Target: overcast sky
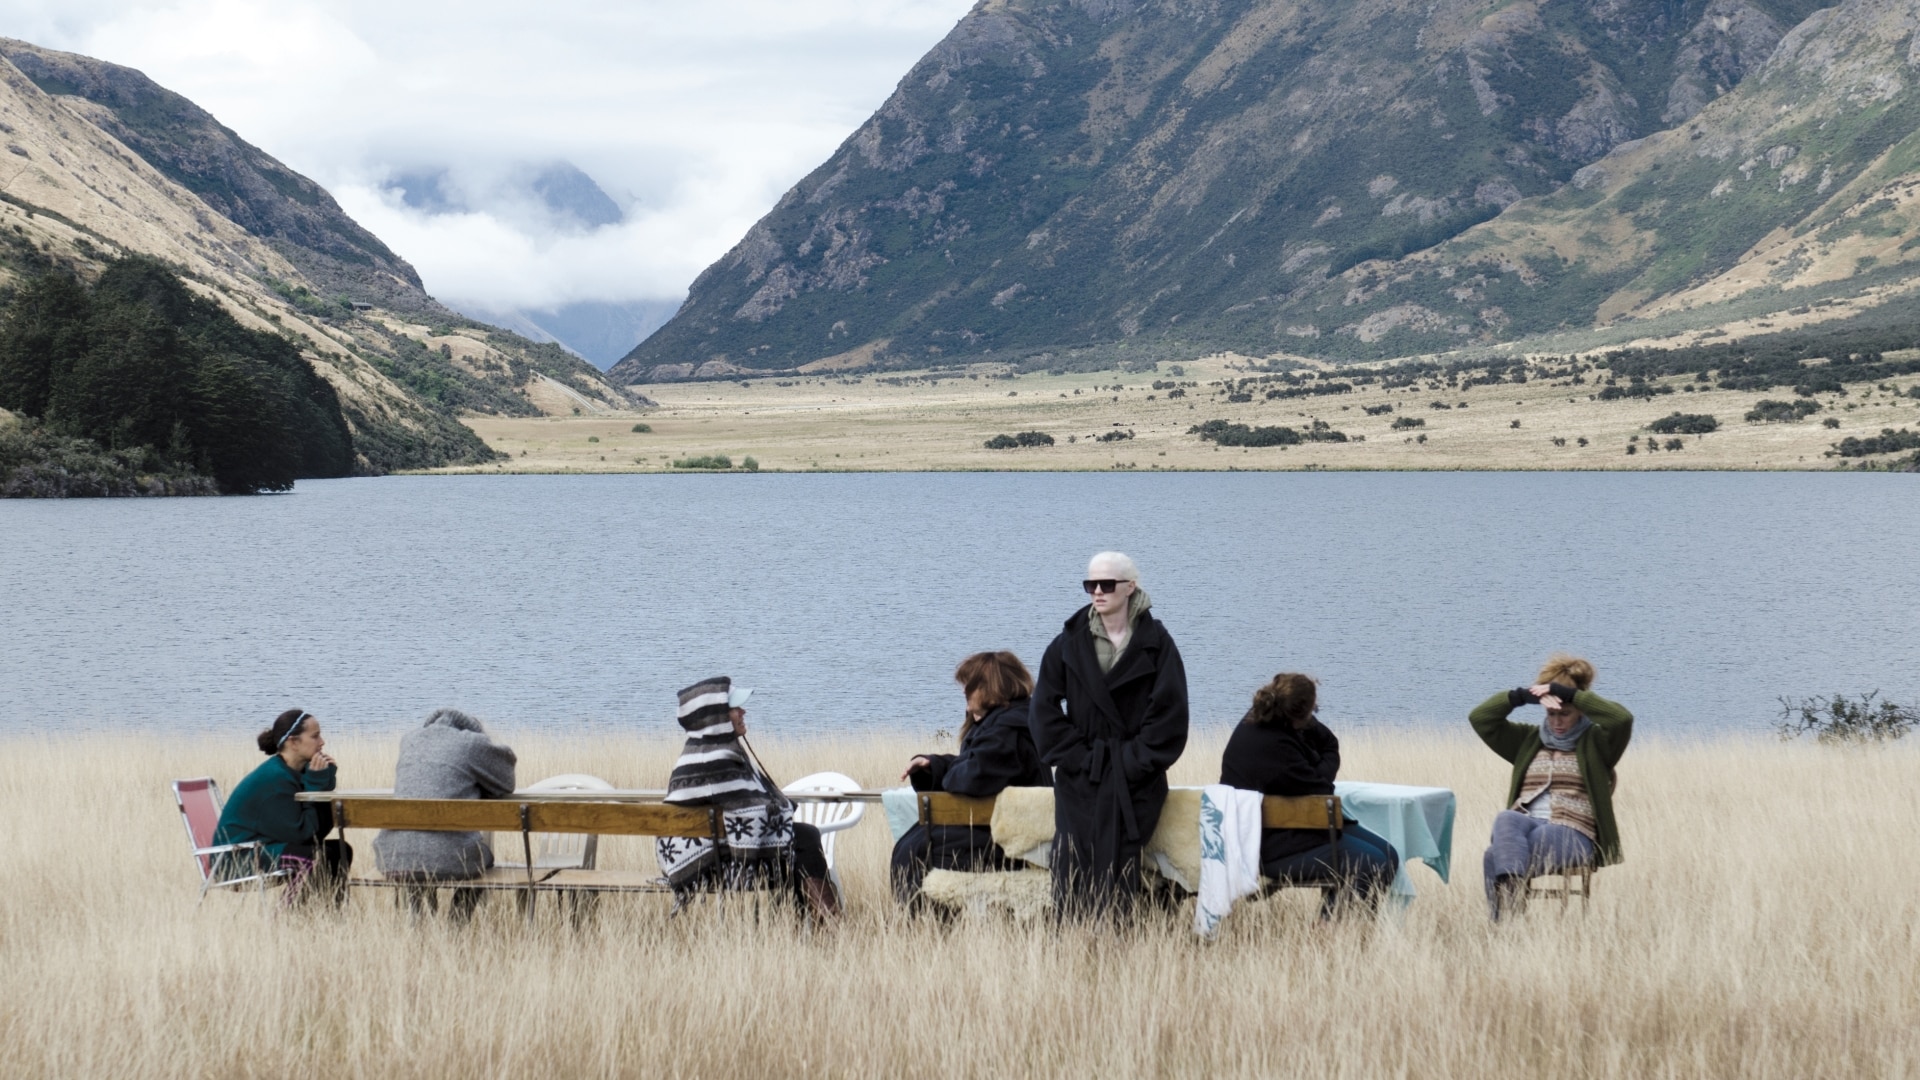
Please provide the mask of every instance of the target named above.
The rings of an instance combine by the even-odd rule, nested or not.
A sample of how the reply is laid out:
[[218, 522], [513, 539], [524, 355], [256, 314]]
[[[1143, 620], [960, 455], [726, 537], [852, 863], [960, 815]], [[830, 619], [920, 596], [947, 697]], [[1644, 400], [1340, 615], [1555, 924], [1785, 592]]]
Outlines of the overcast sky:
[[[356, 0], [328, 3], [251, 0], [0, 0], [0, 33], [134, 67], [199, 103], [244, 138], [327, 186], [351, 214], [414, 264], [435, 296], [506, 307], [546, 307], [574, 301], [679, 298], [693, 278], [881, 104], [902, 76], [970, 8], [970, 0], [564, 0], [553, 2]], [[525, 202], [504, 179], [559, 159], [587, 172], [627, 212], [623, 223], [591, 229], [567, 225]], [[472, 209], [429, 215], [400, 203], [391, 178], [444, 168]]]

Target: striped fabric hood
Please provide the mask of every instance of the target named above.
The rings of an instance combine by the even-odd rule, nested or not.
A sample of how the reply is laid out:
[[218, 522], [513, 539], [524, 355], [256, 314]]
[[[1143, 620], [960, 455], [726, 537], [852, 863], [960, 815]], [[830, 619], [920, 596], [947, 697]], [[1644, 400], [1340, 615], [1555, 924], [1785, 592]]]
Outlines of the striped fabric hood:
[[685, 805], [718, 806], [724, 809], [727, 859], [724, 863], [710, 840], [663, 838], [656, 841], [656, 853], [665, 876], [677, 892], [712, 870], [724, 871], [734, 885], [786, 858], [792, 842], [791, 804], [779, 791], [778, 787], [755, 766], [730, 721], [727, 703], [732, 681], [723, 675], [680, 690], [677, 720], [689, 736], [670, 776], [664, 802]]
[[729, 719], [728, 698], [731, 686], [730, 678], [723, 676], [702, 681], [679, 692], [678, 722], [689, 736], [670, 776], [665, 802], [729, 805], [746, 797], [765, 797], [768, 789], [750, 762]]

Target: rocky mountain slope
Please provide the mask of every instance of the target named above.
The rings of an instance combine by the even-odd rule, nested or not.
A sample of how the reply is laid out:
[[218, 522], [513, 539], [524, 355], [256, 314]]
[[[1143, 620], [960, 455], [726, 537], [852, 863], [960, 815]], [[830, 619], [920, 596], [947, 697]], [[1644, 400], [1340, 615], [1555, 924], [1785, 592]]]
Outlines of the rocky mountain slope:
[[1631, 321], [1652, 331], [1746, 321], [1746, 330], [1854, 316], [1884, 322], [1912, 309], [1920, 266], [1920, 4], [1848, 2], [1815, 13], [1785, 36], [1768, 60], [1732, 92], [1671, 129], [1620, 146], [1555, 193], [1514, 206], [1493, 221], [1398, 264], [1371, 263], [1277, 305], [1287, 321], [1334, 333], [1333, 351], [1370, 356], [1456, 346], [1572, 325]]
[[597, 370], [553, 345], [539, 345], [449, 312], [425, 294], [411, 268], [342, 212], [322, 188], [241, 140], [202, 110], [129, 69], [8, 40], [0, 42], [0, 272], [8, 279], [49, 260], [90, 278], [113, 255], [135, 251], [164, 259], [248, 326], [287, 335], [340, 395], [365, 472], [486, 460], [491, 451], [455, 418], [463, 412], [521, 415], [609, 410], [633, 405], [632, 397], [601, 379]]
[[1755, 292], [1816, 282], [1852, 297], [1903, 279], [1892, 255], [1846, 239], [1865, 207], [1894, 250], [1914, 235], [1881, 191], [1907, 168], [1896, 148], [1911, 132], [1913, 0], [1855, 0], [1821, 11], [1812, 0], [1603, 0], [1594, 4], [1264, 0], [983, 0], [904, 80], [881, 110], [698, 280], [677, 316], [613, 370], [628, 381], [691, 371], [1013, 358], [1105, 342], [1148, 353], [1216, 350], [1381, 355], [1504, 340], [1545, 329], [1684, 310], [1706, 326], [1705, 304], [1762, 304]]

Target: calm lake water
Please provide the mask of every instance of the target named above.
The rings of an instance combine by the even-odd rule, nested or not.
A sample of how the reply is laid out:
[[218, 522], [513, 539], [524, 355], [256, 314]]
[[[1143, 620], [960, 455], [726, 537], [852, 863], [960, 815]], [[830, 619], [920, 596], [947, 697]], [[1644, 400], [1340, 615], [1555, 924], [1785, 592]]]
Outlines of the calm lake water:
[[0, 732], [35, 735], [133, 726], [143, 731], [226, 732], [245, 742], [279, 710], [296, 704], [319, 713], [336, 733], [392, 734], [439, 705], [468, 709], [502, 732], [672, 731], [676, 688], [721, 672], [759, 690], [751, 717], [763, 736], [957, 730], [961, 701], [950, 672], [969, 651], [1011, 647], [1035, 668], [1046, 643], [1078, 605], [1086, 556], [1104, 547], [1129, 551], [1187, 663], [1197, 724], [1229, 725], [1273, 672], [1299, 669], [1322, 679], [1322, 717], [1338, 729], [1465, 727], [1465, 712], [1489, 693], [1528, 681], [1546, 652], [1570, 649], [1597, 662], [1600, 691], [1631, 706], [1646, 733], [1764, 732], [1781, 696], [1876, 690], [1906, 703], [1919, 699], [1920, 476], [1804, 474], [1473, 474], [1038, 474], [415, 477], [310, 482], [274, 498], [0, 502]]

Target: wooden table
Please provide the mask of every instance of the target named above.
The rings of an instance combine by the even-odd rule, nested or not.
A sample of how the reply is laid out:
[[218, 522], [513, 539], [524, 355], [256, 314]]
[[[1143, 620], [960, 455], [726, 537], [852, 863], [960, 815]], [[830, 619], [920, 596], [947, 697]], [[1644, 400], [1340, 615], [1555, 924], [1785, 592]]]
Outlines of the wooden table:
[[[615, 790], [520, 791], [501, 797], [503, 801], [526, 802], [568, 802], [587, 803], [604, 802], [637, 803], [662, 802], [667, 793], [665, 789], [613, 789]], [[837, 792], [790, 792], [785, 795], [795, 802], [828, 803], [881, 803], [883, 794], [879, 791]], [[398, 799], [391, 789], [341, 789], [333, 791], [304, 791], [295, 794], [296, 801], [326, 803], [338, 798], [373, 799]]]

